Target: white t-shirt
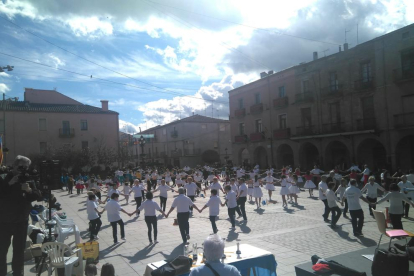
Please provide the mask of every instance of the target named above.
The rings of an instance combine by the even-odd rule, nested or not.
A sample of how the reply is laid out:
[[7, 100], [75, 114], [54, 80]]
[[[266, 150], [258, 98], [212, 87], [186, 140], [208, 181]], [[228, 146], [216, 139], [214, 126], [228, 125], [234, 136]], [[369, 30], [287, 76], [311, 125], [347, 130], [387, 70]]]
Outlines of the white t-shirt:
[[155, 216], [157, 210], [159, 211], [161, 210], [158, 204], [155, 202], [151, 200], [148, 199], [144, 201], [138, 209], [141, 211], [144, 209], [144, 215], [147, 216]]
[[271, 176], [268, 176], [262, 179], [264, 180], [266, 184], [273, 184], [273, 183], [275, 179], [275, 178]]
[[123, 190], [124, 194], [128, 195], [131, 189], [132, 188], [128, 185], [124, 185], [123, 188]]
[[362, 208], [360, 204], [360, 198], [362, 195], [361, 190], [354, 186], [351, 186], [346, 189], [345, 194], [347, 198], [348, 206], [350, 211], [363, 209]]
[[247, 195], [247, 187], [245, 183], [243, 183], [238, 187], [239, 193], [239, 197], [246, 197]]
[[237, 199], [236, 201], [237, 196], [235, 192], [233, 191], [229, 191], [226, 196], [227, 203], [227, 207], [229, 208], [233, 208], [237, 207]]
[[112, 195], [113, 194], [115, 193], [120, 194], [118, 190], [116, 189], [111, 189], [108, 193], [107, 195], [110, 200]]
[[342, 199], [342, 197], [343, 197], [345, 193], [346, 187], [340, 186], [339, 186], [335, 193], [338, 194], [339, 192], [339, 198]]
[[95, 209], [99, 207], [98, 206], [95, 200], [88, 200], [87, 203], [87, 210], [88, 218], [89, 220], [93, 220], [99, 218], [99, 214], [97, 213]]
[[361, 193], [365, 193], [363, 192], [367, 191], [367, 196], [371, 198], [377, 198], [378, 194], [377, 192], [380, 187], [381, 189], [381, 186], [377, 183], [372, 184], [368, 182], [361, 190]]
[[321, 181], [318, 186], [319, 192], [319, 199], [321, 200], [325, 200], [326, 198], [326, 196], [324, 194], [328, 188], [328, 185], [324, 182]]
[[180, 213], [189, 212], [189, 207], [193, 206], [194, 204], [189, 197], [186, 196], [182, 194], [179, 195], [179, 196], [175, 198], [173, 202], [171, 207], [177, 208], [177, 213]]
[[238, 187], [236, 183], [232, 184], [230, 184], [231, 188], [232, 191], [236, 193], [238, 192]]
[[313, 168], [310, 172], [313, 174], [318, 175], [322, 173], [324, 173], [324, 171], [323, 171], [318, 168], [314, 169]]
[[219, 216], [220, 204], [223, 204], [218, 196], [211, 196], [207, 203], [205, 205], [209, 207], [209, 215], [212, 216]]
[[158, 190], [160, 191], [160, 196], [166, 198], [168, 197], [168, 193], [167, 192], [172, 190], [173, 189], [169, 186], [165, 185], [159, 185], [157, 189], [154, 192]]
[[390, 214], [403, 214], [403, 200], [407, 203], [411, 204], [411, 202], [407, 197], [406, 195], [398, 192], [390, 192], [380, 200], [376, 203], [379, 204], [387, 200], [389, 200], [390, 204], [389, 211]]
[[196, 192], [196, 191], [198, 188], [198, 186], [193, 182], [190, 183], [185, 185], [184, 187], [187, 191], [187, 196], [195, 196]]
[[414, 199], [414, 191], [408, 191], [408, 192], [406, 195], [403, 190], [405, 188], [414, 188], [414, 186], [410, 181], [406, 181], [404, 184], [401, 180], [398, 184], [398, 187], [399, 185], [401, 191], [399, 192], [403, 193], [408, 197], [412, 199]]
[[121, 220], [120, 213], [120, 212], [122, 209], [122, 208], [116, 200], [110, 200], [105, 206], [104, 208], [107, 212], [107, 217], [109, 222], [115, 222]]
[[370, 175], [370, 171], [369, 168], [365, 168], [363, 172], [364, 175]]
[[222, 188], [222, 187], [218, 182], [216, 183], [212, 183], [208, 188], [212, 190], [212, 189], [216, 189], [217, 190], [217, 194], [219, 197], [220, 191]]
[[134, 196], [135, 198], [142, 197], [142, 192], [144, 189], [143, 187], [139, 185], [140, 186], [133, 186], [131, 189], [134, 194]]
[[338, 207], [336, 203], [338, 200], [336, 196], [334, 191], [329, 189], [326, 191], [326, 195], [328, 206], [331, 207], [329, 208]]

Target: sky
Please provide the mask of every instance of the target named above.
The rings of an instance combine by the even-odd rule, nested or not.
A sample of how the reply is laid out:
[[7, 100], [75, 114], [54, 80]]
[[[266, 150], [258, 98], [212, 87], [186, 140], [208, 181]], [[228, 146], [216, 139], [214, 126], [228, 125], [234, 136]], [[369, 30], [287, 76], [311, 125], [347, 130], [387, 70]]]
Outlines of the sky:
[[312, 60], [312, 53], [316, 51], [320, 56], [337, 54], [339, 46], [345, 42], [345, 34], [350, 47], [357, 46], [357, 27], [359, 44], [414, 22], [414, 0], [296, 0], [292, 1], [268, 0], [73, 0], [0, 0], [0, 66], [13, 65], [14, 71], [0, 73], [0, 93], [6, 93], [6, 97], [18, 97], [23, 100], [24, 87], [39, 89], [54, 89], [85, 104], [100, 106], [100, 100], [109, 100], [109, 109], [119, 112], [120, 130], [133, 133], [195, 114], [224, 119], [229, 118], [228, 91], [258, 79], [263, 71], [277, 71]]

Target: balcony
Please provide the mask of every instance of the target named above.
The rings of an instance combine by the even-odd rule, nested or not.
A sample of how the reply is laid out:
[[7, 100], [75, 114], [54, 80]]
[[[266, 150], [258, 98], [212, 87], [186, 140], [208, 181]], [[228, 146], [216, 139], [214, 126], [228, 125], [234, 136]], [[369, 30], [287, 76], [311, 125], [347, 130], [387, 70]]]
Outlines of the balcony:
[[354, 89], [357, 91], [359, 91], [373, 89], [375, 86], [374, 80], [372, 78], [370, 79], [364, 79], [358, 80], [354, 82]]
[[60, 128], [59, 131], [59, 137], [62, 138], [71, 138], [75, 136], [74, 128]]
[[411, 113], [406, 113], [398, 114], [394, 115], [394, 127], [397, 128], [402, 128], [407, 127], [414, 126], [414, 112], [409, 112]]
[[263, 105], [264, 104], [260, 103], [258, 104], [257, 104], [250, 106], [250, 113], [253, 114], [259, 114], [263, 112]]
[[273, 104], [274, 108], [278, 109], [281, 108], [288, 106], [289, 103], [288, 98], [289, 97], [280, 97], [282, 98], [278, 98], [273, 100]]
[[248, 138], [247, 135], [237, 135], [239, 136], [235, 136], [235, 143], [243, 143], [247, 142]]
[[166, 158], [167, 156], [165, 152], [160, 152], [160, 155], [159, 153], [160, 158]]
[[360, 119], [356, 121], [357, 123], [357, 130], [371, 130], [376, 128], [376, 123], [375, 118], [368, 118], [366, 119]]
[[314, 98], [314, 95], [312, 91], [305, 91], [307, 92], [300, 93], [295, 95], [295, 101], [296, 103], [313, 102]]
[[326, 87], [321, 90], [321, 98], [328, 98], [339, 97], [343, 96], [343, 85], [341, 84], [337, 85], [333, 85]]
[[191, 156], [200, 155], [201, 153], [201, 149], [184, 149], [184, 155], [187, 156]]
[[257, 142], [265, 140], [264, 133], [262, 132], [257, 132], [255, 133], [251, 133], [250, 136], [250, 141], [255, 142]]
[[323, 124], [322, 127], [322, 131], [324, 134], [335, 133], [346, 132], [345, 127], [345, 123], [341, 122], [335, 122], [337, 123], [333, 123]]
[[302, 136], [311, 135], [315, 134], [315, 126], [303, 126], [301, 127], [297, 127], [296, 131], [296, 135], [298, 136]]
[[171, 132], [171, 137], [173, 138], [177, 138], [178, 136], [178, 131], [175, 130]]
[[241, 108], [243, 109], [239, 109], [235, 110], [235, 117], [240, 118], [244, 117], [246, 112], [245, 113], [245, 108]]
[[182, 156], [182, 152], [181, 149], [177, 149], [175, 150], [171, 150], [171, 157], [178, 157]]
[[414, 81], [414, 68], [409, 68], [405, 69], [399, 68], [393, 70], [393, 81], [396, 83], [401, 83], [410, 81]]
[[273, 131], [273, 138], [276, 139], [288, 139], [290, 136], [290, 128], [287, 128], [283, 129], [278, 129]]

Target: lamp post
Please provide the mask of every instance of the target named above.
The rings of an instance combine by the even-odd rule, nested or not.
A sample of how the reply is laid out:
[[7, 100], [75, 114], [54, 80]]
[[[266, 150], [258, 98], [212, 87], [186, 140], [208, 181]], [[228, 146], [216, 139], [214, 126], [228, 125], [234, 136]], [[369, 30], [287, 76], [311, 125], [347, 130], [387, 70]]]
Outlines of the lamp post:
[[145, 155], [144, 150], [145, 142], [146, 144], [144, 137], [141, 135], [140, 139], [139, 137], [139, 142], [141, 149], [141, 155], [143, 164], [145, 164], [144, 161]]

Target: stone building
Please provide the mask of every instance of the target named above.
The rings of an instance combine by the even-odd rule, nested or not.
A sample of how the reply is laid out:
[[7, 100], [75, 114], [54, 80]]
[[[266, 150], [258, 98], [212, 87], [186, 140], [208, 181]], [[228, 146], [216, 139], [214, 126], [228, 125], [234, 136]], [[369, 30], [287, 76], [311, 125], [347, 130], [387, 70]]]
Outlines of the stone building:
[[230, 119], [233, 147], [233, 161], [238, 164], [247, 163], [253, 164], [257, 163], [263, 167], [273, 164], [278, 168], [284, 165], [291, 165], [306, 170], [317, 164], [328, 170], [337, 164], [347, 169], [352, 163], [368, 164], [371, 169], [383, 168], [402, 169], [414, 168], [414, 24], [400, 29], [349, 49], [347, 44], [335, 54], [320, 59], [315, 51], [312, 61], [300, 64], [279, 72], [263, 72], [259, 80], [229, 91], [230, 105]]
[[[168, 124], [151, 128], [135, 135], [135, 137], [140, 137], [141, 134], [154, 134], [154, 139], [147, 139], [144, 148], [145, 162], [156, 162], [168, 165], [181, 167], [186, 166], [194, 167], [195, 165], [210, 164], [217, 162], [224, 163], [231, 158], [231, 147], [232, 145], [230, 137], [230, 122], [227, 120], [212, 118], [199, 115], [194, 115], [183, 119], [172, 122]], [[139, 143], [137, 146], [140, 156], [142, 153]]]
[[24, 101], [19, 101], [3, 100], [0, 106], [0, 133], [3, 138], [3, 149], [7, 149], [5, 155], [5, 163], [10, 164], [14, 159], [16, 155], [22, 155], [29, 156], [35, 154], [45, 154], [47, 151], [67, 146], [73, 149], [81, 149], [86, 148], [95, 149], [99, 145], [103, 145], [113, 150], [117, 155], [119, 142], [118, 133], [118, 113], [108, 109], [108, 101], [102, 100], [102, 107], [96, 107], [83, 104], [54, 90], [42, 90], [29, 88], [25, 88], [24, 97]]

